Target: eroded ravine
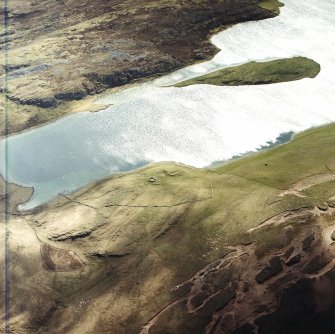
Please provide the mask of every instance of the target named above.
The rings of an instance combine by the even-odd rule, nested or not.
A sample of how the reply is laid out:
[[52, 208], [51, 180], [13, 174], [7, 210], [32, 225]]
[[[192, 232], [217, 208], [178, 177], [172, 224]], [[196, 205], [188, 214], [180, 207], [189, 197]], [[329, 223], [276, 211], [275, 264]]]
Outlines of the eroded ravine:
[[[250, 327], [252, 333], [264, 333], [259, 323], [263, 317], [269, 316], [277, 310], [282, 300], [278, 296], [286, 293], [286, 290], [300, 284], [300, 280], [307, 279], [315, 291], [317, 299], [318, 295], [317, 285], [324, 280], [328, 281], [327, 277], [334, 274], [334, 247], [323, 239], [322, 233], [323, 227], [319, 224], [317, 217], [315, 222], [311, 222], [311, 212], [305, 209], [300, 209], [310, 218], [297, 224], [301, 224], [305, 227], [287, 243], [270, 254], [264, 254], [260, 259], [257, 253], [257, 242], [249, 245], [237, 245], [232, 248], [230, 253], [221, 259], [215, 261], [202, 269], [187, 281], [173, 288], [177, 295], [180, 290], [181, 297], [158, 313], [143, 329], [140, 333], [144, 334], [164, 332], [173, 326], [175, 333], [181, 333], [176, 318], [178, 312], [183, 312], [180, 321], [180, 328], [187, 328], [186, 332], [211, 334], [226, 333], [239, 333], [238, 328]], [[195, 319], [207, 317], [211, 319], [203, 330], [198, 328], [199, 322]], [[325, 286], [331, 296], [335, 296], [335, 287], [333, 283]], [[281, 233], [291, 233], [293, 229], [292, 224], [286, 224]], [[334, 211], [326, 212], [317, 212], [321, 216], [327, 214], [334, 218]], [[186, 318], [189, 325], [182, 327], [182, 323]], [[334, 298], [327, 302], [328, 306], [335, 302]], [[285, 217], [293, 218], [287, 212]], [[335, 229], [335, 224], [328, 228]], [[257, 233], [256, 229], [249, 233]], [[297, 215], [293, 211], [291, 215]], [[285, 224], [284, 218], [281, 224]], [[294, 304], [288, 306], [294, 308]]]

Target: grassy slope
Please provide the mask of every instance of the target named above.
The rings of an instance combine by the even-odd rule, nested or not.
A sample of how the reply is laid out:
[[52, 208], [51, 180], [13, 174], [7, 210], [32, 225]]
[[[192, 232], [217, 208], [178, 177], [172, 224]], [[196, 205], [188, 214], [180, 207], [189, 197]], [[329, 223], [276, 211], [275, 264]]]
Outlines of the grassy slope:
[[273, 12], [277, 14], [281, 13], [280, 12], [280, 7], [281, 7], [285, 4], [283, 4], [277, 0], [261, 0], [259, 4], [259, 6], [263, 8]]
[[194, 78], [179, 83], [174, 86], [181, 87], [197, 84], [226, 85], [232, 86], [243, 85], [268, 84], [298, 80], [309, 77], [310, 78], [314, 78], [320, 71], [320, 65], [312, 60], [304, 57], [295, 57], [293, 58], [276, 60], [265, 62], [251, 62], [241, 65], [227, 68]]
[[[75, 274], [58, 274], [55, 282], [58, 298], [68, 307], [60, 317], [64, 326], [74, 321], [67, 317], [66, 312], [77, 312], [80, 300], [95, 300], [94, 306], [88, 306], [80, 311], [81, 317], [69, 333], [100, 331], [100, 332], [137, 333], [142, 325], [156, 313], [175, 298], [173, 287], [188, 279], [196, 272], [215, 259], [221, 258], [231, 250], [228, 246], [255, 241], [256, 253], [260, 260], [274, 248], [283, 247], [282, 227], [278, 226], [261, 230], [252, 234], [245, 232], [274, 216], [287, 211], [316, 205], [322, 203], [335, 195], [332, 181], [313, 186], [302, 192], [307, 197], [303, 198], [292, 195], [278, 196], [297, 181], [311, 175], [329, 173], [328, 167], [335, 159], [335, 124], [301, 133], [290, 143], [256, 155], [240, 159], [211, 170], [201, 170], [171, 163], [155, 164], [129, 174], [119, 175], [97, 183], [71, 196], [73, 201], [61, 198], [51, 203], [45, 210], [26, 217], [41, 240], [47, 243], [57, 235], [74, 234], [84, 231], [92, 231], [88, 237], [57, 242], [58, 247], [73, 249], [86, 263], [86, 269], [74, 280]], [[105, 254], [105, 260], [94, 258], [91, 254]], [[104, 310], [93, 317], [89, 315], [97, 309]], [[149, 177], [156, 177], [156, 182], [149, 182]], [[296, 233], [302, 230], [297, 227]]]
[[289, 144], [280, 146], [271, 150], [249, 157], [237, 160], [216, 169], [218, 173], [229, 173], [243, 177], [247, 177], [248, 179], [280, 189], [285, 189], [295, 182], [310, 175], [325, 173], [329, 172], [326, 166], [332, 166], [335, 160], [335, 152], [334, 145], [335, 141], [334, 134], [335, 125], [331, 125], [312, 129], [297, 135]]

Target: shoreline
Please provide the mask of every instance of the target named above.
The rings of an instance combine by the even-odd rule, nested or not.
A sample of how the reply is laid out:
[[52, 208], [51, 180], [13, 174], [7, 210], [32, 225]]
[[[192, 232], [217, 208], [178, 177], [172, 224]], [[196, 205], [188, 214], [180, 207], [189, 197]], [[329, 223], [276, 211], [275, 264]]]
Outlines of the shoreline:
[[[11, 315], [8, 325], [13, 332], [34, 330], [38, 332], [146, 334], [163, 333], [242, 333], [299, 331], [317, 332], [323, 328], [334, 328], [335, 283], [331, 279], [335, 274], [335, 116], [331, 113], [335, 100], [330, 93], [334, 75], [329, 80], [313, 80], [257, 87], [227, 88], [205, 85], [186, 88], [156, 88], [152, 79], [135, 87], [133, 83], [111, 89], [114, 95], [103, 92], [77, 105], [71, 104], [73, 112], [66, 113], [64, 108], [45, 117], [32, 117], [36, 122], [63, 113], [54, 120], [6, 137], [8, 158], [0, 170], [7, 178], [33, 184], [32, 188], [4, 182], [0, 176], [0, 198], [10, 198], [9, 206], [2, 204], [7, 251], [1, 262], [11, 261], [9, 281], [18, 289], [10, 289]], [[276, 54], [280, 46], [287, 52], [285, 38], [283, 45], [276, 42], [276, 24], [285, 19], [239, 28], [219, 40], [229, 62], [249, 57]], [[312, 20], [303, 25], [280, 24], [280, 36], [295, 38], [286, 31], [302, 29], [296, 36], [304, 43], [303, 34], [314, 36]], [[302, 11], [294, 12], [303, 18], [306, 5], [284, 0]], [[103, 107], [96, 116], [79, 108], [99, 106]], [[278, 0], [256, 0], [271, 7]], [[185, 75], [207, 67], [185, 70]], [[249, 46], [250, 30], [255, 38]], [[241, 40], [236, 31], [244, 34]]]
[[[61, 102], [65, 105], [59, 105], [64, 108], [69, 104], [75, 104], [71, 111], [65, 114], [58, 115], [45, 122], [34, 125], [12, 133], [8, 136], [0, 136], [0, 141], [17, 136], [23, 135], [28, 132], [36, 130], [40, 128], [63, 120], [71, 116], [76, 113], [99, 112], [104, 110], [113, 104], [101, 104], [101, 106], [95, 102], [109, 95], [150, 82], [155, 85], [155, 81], [163, 77], [193, 65], [204, 63], [213, 59], [222, 50], [211, 40], [217, 35], [243, 22], [226, 25], [210, 30], [206, 39], [209, 43], [217, 52], [212, 55], [206, 55], [204, 59], [198, 60], [194, 59], [190, 59], [183, 64], [175, 68], [170, 72], [158, 72], [146, 77], [142, 77], [120, 86], [108, 88], [100, 93], [86, 96], [86, 97], [77, 101], [75, 100]], [[172, 161], [161, 161], [157, 162], [152, 162], [142, 167], [131, 170], [130, 171], [118, 172], [109, 176], [93, 181], [86, 185], [75, 190], [68, 194], [74, 194], [81, 191], [84, 187], [90, 187], [97, 183], [119, 175], [123, 175], [147, 168], [153, 164], [158, 164], [171, 163], [176, 165], [180, 165], [201, 170], [203, 169], [210, 168], [211, 164], [207, 166], [198, 168], [193, 166]], [[35, 192], [34, 186], [29, 186], [32, 192], [28, 200], [25, 201], [16, 205], [17, 210], [22, 213], [26, 213], [44, 206], [50, 203], [60, 197], [60, 194], [53, 199], [34, 208], [20, 211], [18, 207], [30, 201]], [[28, 187], [17, 183], [3, 180], [8, 184], [11, 184], [19, 187], [23, 189]], [[274, 16], [265, 17], [260, 20], [270, 19], [280, 14], [275, 15], [271, 10], [262, 8]], [[234, 157], [219, 165], [221, 166], [234, 160]], [[164, 85], [157, 85], [160, 87], [164, 88]], [[256, 6], [263, 8], [257, 5]]]
[[[154, 75], [146, 78], [142, 78], [128, 84], [108, 89], [100, 94], [96, 94], [79, 101], [79, 103], [85, 104], [86, 99], [92, 109], [97, 109], [97, 112], [105, 110], [109, 106], [113, 104], [111, 103], [104, 104], [101, 108], [96, 108], [94, 107], [100, 104], [94, 104], [98, 99], [102, 99], [114, 93], [118, 93], [125, 90], [139, 86], [144, 83], [150, 82], [155, 84], [155, 78], [162, 78], [161, 74], [157, 73]], [[222, 161], [217, 164], [215, 161], [206, 166], [198, 168], [192, 166], [192, 168], [203, 169], [212, 168], [214, 163], [216, 168], [225, 165], [242, 158], [253, 156], [259, 153], [268, 151], [285, 144], [292, 142], [296, 136], [300, 134], [318, 127], [326, 126], [330, 123], [326, 123], [319, 126], [314, 126], [301, 131], [295, 132], [290, 141], [269, 148], [265, 147], [259, 151], [256, 146], [253, 151], [248, 151], [244, 153], [240, 153], [238, 157], [234, 156], [224, 161]], [[45, 125], [54, 123], [63, 120], [67, 117], [69, 117], [78, 111], [79, 109], [71, 111], [68, 115], [62, 115], [50, 121], [21, 131], [22, 132], [15, 133], [9, 136], [10, 137], [23, 134], [31, 130], [37, 129]], [[100, 182], [116, 175], [122, 175], [139, 170], [136, 168], [129, 171], [118, 172], [109, 176], [105, 176], [97, 180], [92, 181], [88, 185], [96, 182]], [[219, 51], [220, 49], [212, 42], [212, 38], [216, 35], [222, 33], [229, 28], [216, 32], [210, 37], [210, 41]], [[167, 161], [161, 161], [159, 162], [152, 162], [140, 168], [140, 169], [144, 169], [153, 164], [165, 163]], [[86, 185], [78, 188], [69, 194], [76, 193]], [[79, 111], [80, 112], [90, 112], [90, 109], [85, 111]], [[175, 70], [169, 74], [179, 71]], [[193, 65], [198, 62], [192, 62]], [[192, 165], [184, 164], [186, 166], [190, 166]], [[263, 61], [267, 61], [266, 57]], [[203, 61], [199, 61], [199, 63], [203, 63]], [[53, 201], [52, 199], [46, 203]], [[186, 69], [187, 67], [181, 67]], [[259, 147], [263, 144], [259, 144]], [[29, 211], [28, 209], [23, 211]]]
[[[63, 103], [62, 107], [65, 108], [67, 104], [79, 104], [79, 105], [72, 108], [73, 110], [65, 114], [57, 115], [53, 118], [41, 123], [10, 133], [7, 138], [11, 137], [28, 132], [53, 123], [63, 119], [67, 117], [80, 112], [87, 113], [97, 113], [106, 109], [113, 104], [96, 103], [97, 100], [101, 100], [110, 95], [129, 89], [138, 87], [143, 84], [149, 83], [153, 83], [155, 85], [155, 81], [166, 75], [169, 75], [186, 67], [202, 63], [213, 58], [208, 57], [208, 59], [200, 60], [191, 60], [186, 66], [182, 65], [171, 72], [157, 73], [147, 77], [140, 78], [126, 84], [115, 87], [109, 88], [100, 93], [89, 95], [79, 100], [65, 101], [61, 103]], [[84, 104], [86, 102], [90, 103], [88, 109], [80, 104]], [[214, 33], [214, 35], [230, 28], [226, 28]], [[6, 138], [2, 133], [0, 136], [0, 141]], [[158, 87], [164, 88], [164, 86], [156, 85]], [[219, 53], [220, 49], [216, 48]], [[46, 113], [49, 109], [45, 109]]]
[[[7, 209], [9, 214], [13, 210], [18, 213], [22, 214], [18, 207], [22, 204], [28, 202], [32, 197], [35, 191], [33, 187], [19, 185], [19, 184], [14, 183], [6, 181], [2, 175], [1, 173], [0, 175], [0, 193], [2, 193], [5, 186], [7, 184], [8, 193], [7, 196], [9, 196], [9, 205]], [[13, 198], [15, 199], [13, 204], [12, 196], [16, 196]], [[3, 195], [6, 196], [6, 194]]]
[[[196, 170], [206, 170], [215, 172], [216, 170], [234, 163], [243, 161], [243, 159], [256, 158], [268, 153], [279, 149], [284, 146], [288, 145], [301, 136], [309, 135], [311, 132], [318, 131], [329, 126], [332, 126], [335, 122], [331, 122], [323, 125], [311, 127], [311, 128], [298, 132], [293, 133], [290, 140], [284, 143], [281, 143], [275, 146], [262, 149], [252, 152], [247, 152], [237, 157], [233, 157], [225, 161], [219, 162], [217, 164], [213, 163], [207, 166], [202, 167], [198, 167], [174, 161], [167, 161], [151, 162], [141, 167], [126, 171], [121, 171], [93, 181], [66, 194], [66, 196], [74, 196], [74, 199], [97, 185], [122, 176], [128, 175], [149, 169], [152, 167], [158, 167], [162, 165], [180, 166]], [[33, 189], [33, 191], [30, 198], [26, 201], [17, 205], [17, 209], [21, 214], [26, 215], [38, 213], [53, 207], [54, 202], [64, 198], [64, 194], [59, 194], [52, 199], [31, 209], [25, 210], [19, 210], [18, 207], [23, 204], [29, 202], [34, 193], [34, 187], [27, 187]], [[21, 188], [28, 188], [17, 184], [8, 182], [8, 184], [12, 184]]]
[[[212, 41], [213, 36], [245, 21], [263, 20], [275, 17], [278, 13], [273, 12], [252, 1], [248, 2], [231, 6], [201, 2], [191, 11], [190, 5], [185, 3], [180, 8], [173, 3], [168, 15], [166, 11], [166, 5], [154, 7], [148, 6], [149, 16], [148, 21], [154, 20], [157, 14], [164, 12], [167, 17], [152, 31], [145, 28], [148, 22], [144, 23], [135, 15], [138, 9], [131, 11], [128, 19], [121, 16], [116, 16], [117, 22], [131, 19], [134, 15], [135, 22], [139, 21], [137, 29], [133, 31], [133, 40], [123, 40], [122, 52], [113, 51], [112, 56], [117, 58], [108, 59], [109, 51], [119, 48], [119, 41], [114, 47], [115, 39], [109, 34], [105, 35], [107, 31], [99, 29], [99, 36], [106, 39], [104, 48], [99, 44], [86, 50], [81, 44], [75, 57], [90, 56], [93, 66], [83, 72], [75, 70], [85, 60], [81, 59], [72, 64], [72, 60], [57, 62], [51, 61], [50, 66], [36, 73], [34, 63], [23, 66], [21, 62], [30, 62], [29, 58], [18, 59], [13, 55], [10, 67], [9, 79], [11, 83], [10, 100], [12, 112], [9, 121], [9, 129], [11, 134], [20, 133], [41, 124], [46, 124], [62, 118], [64, 114], [71, 113], [68, 109], [86, 99], [94, 99], [103, 94], [108, 94], [115, 89], [125, 88], [143, 82], [153, 81], [158, 78], [195, 64], [210, 60], [221, 50]], [[48, 43], [49, 38], [59, 38], [59, 44], [66, 52], [68, 43], [62, 44], [68, 37], [60, 37], [62, 33], [69, 37], [72, 45], [76, 47], [78, 32], [84, 33], [88, 27], [85, 23], [74, 24], [74, 29], [70, 30], [67, 19], [62, 23], [63, 27], [55, 27], [56, 30], [48, 32], [40, 37], [39, 43]], [[175, 34], [170, 36], [168, 26], [172, 27], [176, 19], [171, 10], [181, 14], [186, 21]], [[94, 32], [99, 21], [109, 20], [107, 14], [101, 17], [99, 15], [96, 23], [94, 18], [88, 21]], [[50, 52], [46, 56], [41, 49], [41, 62], [47, 62], [55, 51], [50, 45]], [[54, 69], [61, 64], [61, 70], [67, 72], [67, 78], [58, 75], [54, 77]], [[13, 50], [20, 46], [22, 37], [26, 36], [25, 40], [30, 38], [30, 29], [15, 42]], [[149, 35], [154, 41], [149, 45], [143, 45], [142, 37]], [[39, 22], [43, 27], [43, 21], [48, 15], [44, 8]], [[12, 25], [14, 29], [21, 22], [13, 20]], [[123, 24], [115, 33], [124, 32]], [[187, 21], [194, 24], [193, 28], [189, 30]], [[52, 89], [48, 88], [47, 82], [52, 83]], [[30, 46], [26, 46], [27, 55], [30, 51]], [[131, 3], [119, 6], [131, 7]], [[87, 42], [96, 44], [91, 38]], [[138, 36], [138, 30], [145, 30]], [[35, 19], [28, 17], [28, 22]], [[195, 14], [197, 19], [193, 22]], [[140, 52], [138, 46], [142, 46]], [[134, 53], [139, 56], [135, 58]]]

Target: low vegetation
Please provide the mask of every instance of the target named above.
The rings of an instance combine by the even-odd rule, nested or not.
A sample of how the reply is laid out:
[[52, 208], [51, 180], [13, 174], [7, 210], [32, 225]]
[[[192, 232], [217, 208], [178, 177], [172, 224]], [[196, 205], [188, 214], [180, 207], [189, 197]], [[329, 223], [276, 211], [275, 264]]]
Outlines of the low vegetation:
[[[34, 261], [34, 271], [22, 266], [12, 268], [11, 274], [22, 288], [10, 291], [12, 300], [26, 301], [29, 306], [22, 314], [22, 322], [11, 325], [19, 332], [24, 323], [41, 328], [45, 332], [58, 328], [65, 333], [115, 332], [120, 333], [152, 333], [168, 331], [175, 333], [201, 333], [217, 307], [226, 307], [233, 310], [236, 297], [245, 300], [246, 309], [239, 312], [241, 324], [249, 316], [252, 322], [254, 316], [248, 315], [257, 305], [258, 294], [262, 293], [262, 303], [273, 309], [279, 300], [275, 293], [289, 285], [292, 269], [297, 277], [304, 277], [305, 268], [311, 274], [329, 262], [327, 241], [322, 238], [333, 231], [335, 189], [333, 178], [324, 175], [333, 173], [335, 157], [334, 124], [300, 133], [290, 143], [250, 156], [241, 158], [215, 168], [198, 169], [172, 163], [154, 164], [127, 174], [120, 174], [88, 186], [69, 196], [59, 198], [34, 212], [10, 217], [10, 236], [11, 253], [16, 262], [25, 261], [29, 242], [35, 245], [28, 261]], [[79, 270], [71, 261], [68, 269], [59, 257], [53, 257], [53, 268], [44, 263], [37, 246], [40, 242], [40, 247], [57, 247], [57, 253], [70, 254], [84, 266]], [[203, 305], [194, 313], [188, 311], [184, 303], [188, 298], [196, 305]], [[299, 181], [306, 186], [295, 193], [283, 194]], [[17, 237], [18, 225], [26, 229], [24, 240]], [[57, 301], [56, 309], [48, 302], [41, 312], [42, 300]], [[44, 276], [45, 285], [36, 284], [40, 270]], [[267, 289], [264, 280], [271, 280], [277, 290]], [[196, 281], [203, 282], [191, 291], [193, 275]], [[250, 290], [236, 289], [241, 284], [250, 284]], [[32, 292], [41, 298], [28, 303]], [[179, 309], [183, 318], [174, 318]], [[53, 282], [52, 292], [47, 282]], [[225, 333], [230, 333], [229, 321]], [[74, 328], [70, 332], [63, 328]], [[255, 277], [263, 277], [258, 282]], [[74, 319], [69, 314], [77, 314]], [[278, 265], [273, 269], [274, 261]]]
[[303, 57], [295, 57], [293, 58], [281, 59], [263, 62], [257, 62], [253, 61], [248, 63], [237, 66], [225, 68], [208, 74], [197, 77], [175, 84], [176, 87], [183, 87], [196, 84], [206, 84], [222, 86], [252, 85], [277, 83], [298, 80], [305, 78], [313, 78], [317, 76], [320, 71], [320, 65], [313, 60]]
[[261, 7], [275, 13], [275, 14], [279, 14], [280, 12], [280, 7], [284, 6], [284, 4], [277, 0], [262, 0], [257, 4]]

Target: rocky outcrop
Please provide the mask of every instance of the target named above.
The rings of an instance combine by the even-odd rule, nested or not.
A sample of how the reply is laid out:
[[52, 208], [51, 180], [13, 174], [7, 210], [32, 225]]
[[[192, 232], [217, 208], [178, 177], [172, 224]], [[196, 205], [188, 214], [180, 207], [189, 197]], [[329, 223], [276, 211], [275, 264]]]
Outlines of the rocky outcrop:
[[44, 108], [54, 108], [58, 106], [59, 105], [59, 101], [55, 98], [53, 96], [39, 97], [35, 97], [23, 98], [17, 97], [14, 95], [9, 95], [8, 98], [13, 101], [17, 103], [22, 104], [34, 106]]
[[267, 266], [258, 273], [255, 278], [256, 278], [256, 281], [261, 284], [263, 283], [272, 277], [275, 276], [281, 272], [283, 268], [282, 265], [280, 257], [276, 256], [272, 258], [271, 258], [269, 262], [270, 264], [271, 265]]
[[[236, 245], [234, 250], [220, 260], [215, 261], [201, 270], [183, 284], [176, 286], [174, 290], [179, 299], [158, 314], [143, 329], [141, 334], [153, 334], [165, 332], [182, 333], [232, 334], [249, 333], [282, 333], [289, 328], [295, 328], [298, 334], [300, 328], [306, 328], [308, 333], [314, 333], [303, 322], [311, 324], [315, 332], [318, 325], [320, 316], [318, 310], [322, 309], [324, 315], [329, 323], [332, 316], [324, 310], [335, 306], [335, 284], [328, 281], [335, 273], [334, 265], [328, 265], [332, 257], [332, 252], [325, 248], [319, 228], [308, 224], [303, 234], [297, 233], [289, 244], [284, 245], [281, 249], [276, 251], [281, 255], [264, 254], [264, 259], [257, 259], [255, 255], [257, 244], [246, 245]], [[315, 255], [318, 256], [318, 265], [320, 269], [306, 276]], [[305, 246], [305, 240], [311, 240], [312, 234], [314, 243], [309, 246], [310, 255], [302, 252]], [[268, 263], [261, 271], [257, 272], [260, 263]], [[330, 297], [326, 301], [322, 300], [323, 293], [329, 293]], [[285, 264], [285, 258], [293, 254]], [[329, 332], [320, 330], [321, 334]]]
[[150, 67], [138, 68], [134, 68], [126, 69], [122, 71], [116, 71], [109, 73], [90, 73], [85, 75], [98, 91], [102, 91], [107, 88], [109, 88], [121, 86], [131, 82], [137, 79], [146, 77], [171, 71], [176, 68], [180, 66], [181, 62], [173, 59], [163, 59], [156, 62], [151, 62]]
[[119, 253], [111, 252], [94, 252], [88, 255], [94, 258], [98, 258], [100, 259], [107, 258], [121, 258], [131, 254], [130, 252]]
[[72, 241], [77, 239], [80, 238], [85, 238], [89, 236], [92, 232], [92, 230], [83, 230], [85, 231], [69, 232], [68, 232], [60, 234], [52, 235], [48, 237], [49, 240], [58, 241], [72, 240]]
[[[90, 0], [85, 1], [65, 0], [26, 1], [12, 0], [8, 6], [9, 16], [7, 34], [2, 32], [2, 42], [7, 39], [8, 63], [3, 65], [0, 81], [4, 81], [6, 76], [9, 83], [8, 97], [16, 104], [11, 108], [16, 117], [10, 118], [10, 131], [14, 132], [63, 115], [72, 108], [62, 105], [69, 101], [77, 101], [110, 88], [120, 86], [141, 79], [168, 72], [199, 60], [207, 59], [213, 56], [217, 50], [209, 41], [209, 36], [216, 29], [224, 29], [235, 23], [272, 17], [278, 14], [259, 5], [260, 1], [245, 0], [231, 1], [222, 0], [210, 1], [147, 1], [142, 0], [130, 1]], [[4, 26], [3, 16], [0, 16], [0, 24]]]
[[[150, 166], [129, 174], [120, 175], [97, 183], [80, 191], [50, 203], [42, 210], [11, 217], [10, 228], [11, 283], [21, 288], [10, 290], [12, 315], [23, 314], [18, 322], [12, 316], [10, 327], [16, 333], [30, 327], [30, 333], [51, 333], [56, 330], [65, 333], [97, 332], [102, 333], [181, 334], [282, 333], [293, 327], [298, 334], [306, 321], [316, 332], [322, 318], [330, 321], [335, 301], [333, 278], [335, 274], [334, 248], [331, 236], [334, 229], [335, 209], [320, 210], [317, 206], [318, 201], [326, 202], [333, 190], [324, 198], [280, 197], [282, 189], [275, 189], [249, 179], [250, 162], [245, 180], [234, 175], [236, 170], [220, 174], [220, 168], [210, 171], [165, 163]], [[158, 181], [155, 186], [147, 180], [154, 175]], [[283, 146], [272, 154], [282, 155]], [[274, 162], [268, 154], [269, 166]], [[265, 165], [257, 160], [257, 167]], [[318, 140], [313, 131], [313, 141]], [[296, 182], [296, 175], [290, 184]], [[206, 201], [197, 200], [206, 197]]]

